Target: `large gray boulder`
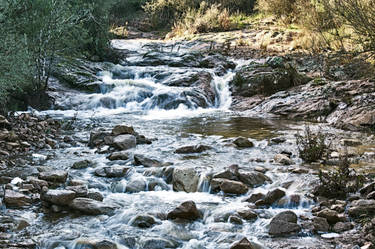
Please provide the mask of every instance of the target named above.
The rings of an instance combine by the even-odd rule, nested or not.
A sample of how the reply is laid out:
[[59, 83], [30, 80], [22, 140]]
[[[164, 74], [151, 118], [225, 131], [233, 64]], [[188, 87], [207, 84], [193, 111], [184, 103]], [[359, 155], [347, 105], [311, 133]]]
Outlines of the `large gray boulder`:
[[290, 211], [284, 211], [275, 216], [271, 221], [269, 227], [269, 234], [275, 236], [280, 236], [288, 234], [298, 233], [301, 229], [301, 228], [297, 223], [297, 216], [294, 212]]
[[199, 175], [197, 171], [192, 167], [182, 168], [183, 167], [178, 167], [174, 169], [173, 174], [172, 180], [173, 188], [176, 191], [195, 192], [197, 191], [199, 180]]

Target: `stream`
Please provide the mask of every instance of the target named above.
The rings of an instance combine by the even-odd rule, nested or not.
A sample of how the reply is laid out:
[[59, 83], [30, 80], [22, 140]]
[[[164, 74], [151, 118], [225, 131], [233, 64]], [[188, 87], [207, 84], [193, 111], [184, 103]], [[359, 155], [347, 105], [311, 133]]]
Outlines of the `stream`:
[[[91, 248], [92, 241], [108, 240], [117, 244], [117, 249], [140, 248], [228, 249], [235, 242], [245, 237], [254, 244], [254, 248], [332, 248], [328, 241], [317, 235], [313, 235], [303, 229], [298, 234], [284, 237], [273, 237], [268, 234], [268, 226], [272, 218], [281, 211], [291, 210], [300, 217], [313, 217], [310, 210], [315, 201], [308, 196], [313, 184], [317, 179], [313, 165], [303, 165], [295, 144], [295, 134], [303, 129], [305, 122], [255, 117], [248, 117], [239, 112], [229, 110], [232, 102], [229, 82], [233, 79], [235, 68], [253, 62], [240, 60], [229, 60], [236, 66], [225, 70], [218, 66], [202, 68], [189, 66], [196, 60], [187, 58], [196, 52], [188, 42], [175, 47], [161, 43], [148, 43], [144, 41], [113, 41], [113, 46], [128, 53], [127, 61], [100, 73], [100, 93], [68, 92], [57, 101], [57, 109], [37, 113], [63, 120], [73, 120], [75, 129], [69, 133], [75, 142], [75, 146], [60, 145], [57, 149], [41, 151], [41, 155], [48, 156], [49, 160], [40, 162], [40, 167], [69, 170], [69, 179], [84, 182], [91, 191], [99, 192], [104, 198], [103, 203], [115, 205], [117, 210], [111, 215], [88, 216], [66, 211], [55, 213], [42, 213], [37, 207], [13, 212], [31, 222], [28, 231], [40, 249], [78, 249]], [[100, 129], [109, 130], [121, 124], [133, 127], [135, 131], [152, 140], [152, 144], [140, 144], [128, 152], [161, 161], [163, 166], [154, 167], [136, 166], [132, 160], [120, 160], [110, 161], [105, 153], [99, 155], [96, 148], [87, 147], [91, 131]], [[213, 192], [208, 178], [234, 164], [238, 165], [240, 170], [248, 172], [263, 172], [268, 179], [265, 183], [254, 186], [244, 195], [233, 195]], [[192, 168], [199, 180], [195, 192], [174, 191], [172, 182], [165, 177], [164, 172], [169, 168]], [[203, 215], [201, 219], [185, 223], [165, 219], [161, 217], [185, 201], [193, 201]], [[253, 193], [266, 193], [278, 187], [287, 193], [282, 200], [266, 208], [257, 207], [244, 200]], [[109, 178], [95, 175], [96, 168], [126, 166], [131, 168], [125, 177]], [[250, 208], [257, 213], [258, 219], [229, 222], [229, 217], [239, 211]], [[132, 223], [136, 215], [153, 215], [156, 224], [148, 228], [135, 227]], [[209, 150], [200, 153], [184, 154], [175, 153], [176, 149], [185, 146], [198, 144], [210, 146]], [[287, 166], [274, 163], [274, 156], [281, 153], [290, 153], [295, 165]], [[233, 145], [233, 138], [244, 137], [253, 142], [254, 147], [240, 149]], [[82, 169], [71, 169], [73, 163], [86, 159], [94, 162], [95, 166]], [[207, 92], [207, 85], [195, 82], [204, 76], [208, 79], [213, 94]], [[128, 186], [135, 184], [142, 189], [130, 192]], [[282, 138], [283, 143], [271, 142], [276, 138]], [[329, 132], [341, 132], [325, 126]], [[293, 201], [296, 195], [299, 201]]]

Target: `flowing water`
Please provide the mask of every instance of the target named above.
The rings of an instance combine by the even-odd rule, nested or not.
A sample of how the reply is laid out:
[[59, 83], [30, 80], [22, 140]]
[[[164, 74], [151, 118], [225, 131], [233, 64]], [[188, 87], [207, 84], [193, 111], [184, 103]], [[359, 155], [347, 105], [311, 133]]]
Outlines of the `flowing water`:
[[[142, 65], [145, 54], [159, 46], [169, 51], [169, 46], [156, 43], [147, 46], [141, 41], [115, 41], [113, 45], [127, 51], [129, 55], [126, 62], [100, 74], [102, 80], [101, 93], [75, 93], [64, 99], [59, 99], [58, 105], [64, 109], [47, 111], [40, 114], [63, 119], [75, 118], [78, 129], [71, 133], [77, 146], [62, 146], [56, 150], [40, 152], [51, 157], [43, 166], [69, 170], [69, 178], [86, 181], [89, 188], [101, 192], [105, 202], [118, 206], [114, 215], [85, 216], [73, 214], [69, 212], [54, 215], [31, 211], [21, 214], [31, 222], [31, 233], [39, 248], [52, 249], [82, 249], [85, 241], [104, 239], [116, 242], [119, 248], [155, 248], [144, 246], [148, 238], [163, 238], [173, 242], [179, 248], [205, 248], [210, 249], [229, 248], [233, 242], [245, 237], [264, 248], [328, 248], [322, 238], [302, 232], [298, 235], [284, 238], [273, 238], [268, 235], [268, 225], [272, 217], [279, 212], [291, 209], [298, 215], [311, 216], [309, 208], [314, 202], [305, 196], [316, 177], [312, 174], [292, 174], [287, 166], [279, 166], [271, 162], [274, 155], [283, 151], [291, 152], [293, 160], [300, 165], [294, 142], [294, 134], [301, 128], [301, 124], [285, 120], [250, 118], [228, 110], [232, 101], [228, 83], [234, 77], [234, 71], [230, 70], [223, 74], [216, 73], [215, 68], [206, 69], [183, 66], [175, 67], [168, 65]], [[161, 169], [135, 166], [129, 161], [122, 161], [117, 164], [132, 166], [130, 173], [124, 178], [103, 178], [94, 175], [95, 168], [76, 170], [70, 168], [74, 162], [86, 159], [94, 161], [97, 167], [116, 164], [106, 159], [106, 155], [97, 153], [86, 146], [90, 131], [100, 128], [109, 129], [118, 124], [132, 125], [136, 131], [154, 140], [151, 145], [138, 145], [132, 152], [156, 159], [174, 167], [194, 167], [200, 175], [198, 191], [193, 193], [177, 192], [160, 176]], [[241, 169], [250, 171], [260, 167], [267, 170], [266, 174], [273, 182], [249, 190], [246, 196], [232, 196], [221, 193], [211, 193], [207, 177], [224, 169], [232, 164], [238, 164]], [[266, 193], [277, 186], [286, 191], [287, 197], [297, 194], [301, 196], [301, 203], [296, 206], [288, 202], [282, 205], [256, 210], [260, 217], [254, 221], [243, 221], [242, 225], [229, 223], [227, 219], [228, 215], [250, 204], [242, 200], [252, 193]], [[191, 199], [204, 214], [203, 219], [188, 223], [177, 223], [167, 220], [158, 220], [158, 224], [148, 229], [134, 227], [129, 224], [137, 214], [154, 214], [167, 213], [183, 202]], [[209, 99], [205, 94], [190, 86], [172, 86], [167, 82], [175, 82], [201, 71], [208, 73], [212, 76], [211, 85], [215, 92], [215, 99]], [[181, 155], [174, 153], [175, 149], [184, 146], [197, 144], [210, 145], [213, 149], [199, 154]], [[239, 136], [247, 137], [256, 144], [254, 148], [238, 150], [229, 140]], [[126, 185], [134, 179], [147, 182], [145, 190], [137, 193], [125, 193]], [[190, 52], [188, 44], [182, 44], [178, 51], [163, 54], [165, 60], [177, 60]], [[280, 136], [286, 138], [286, 143], [270, 145], [270, 139]], [[238, 67], [252, 61], [234, 61]], [[147, 187], [152, 182], [158, 185], [152, 191]], [[133, 240], [136, 245], [129, 246]]]

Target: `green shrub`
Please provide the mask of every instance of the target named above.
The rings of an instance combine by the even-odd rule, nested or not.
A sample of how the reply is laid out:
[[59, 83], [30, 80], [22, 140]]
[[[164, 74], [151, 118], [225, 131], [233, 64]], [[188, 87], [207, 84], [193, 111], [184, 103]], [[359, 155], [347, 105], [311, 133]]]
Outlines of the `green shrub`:
[[312, 132], [309, 126], [306, 126], [303, 135], [297, 134], [296, 137], [296, 141], [300, 157], [306, 162], [314, 162], [319, 160], [322, 159], [324, 154], [329, 147], [327, 144], [326, 140], [326, 136], [320, 130], [316, 133]]

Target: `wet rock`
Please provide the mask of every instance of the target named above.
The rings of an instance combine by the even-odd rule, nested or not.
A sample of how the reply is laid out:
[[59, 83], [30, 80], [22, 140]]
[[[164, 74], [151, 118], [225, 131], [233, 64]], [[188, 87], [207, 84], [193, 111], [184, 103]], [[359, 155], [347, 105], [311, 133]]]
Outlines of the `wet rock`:
[[175, 151], [175, 153], [180, 154], [200, 153], [204, 152], [204, 151], [212, 149], [210, 146], [202, 145], [197, 145], [193, 146], [186, 146], [179, 148]]
[[341, 233], [345, 231], [351, 230], [353, 228], [353, 224], [349, 222], [338, 222], [334, 225], [333, 230], [334, 232]]
[[240, 217], [236, 215], [230, 215], [228, 219], [229, 223], [241, 225], [243, 224], [243, 222], [241, 218], [242, 217]]
[[142, 228], [149, 228], [158, 223], [153, 216], [149, 215], [138, 215], [131, 219], [132, 220], [128, 223], [132, 226], [134, 226]]
[[358, 146], [362, 145], [362, 142], [358, 140], [354, 139], [344, 139], [342, 140], [341, 141], [342, 145], [347, 146]]
[[29, 197], [23, 194], [12, 190], [6, 189], [4, 195], [4, 202], [7, 207], [14, 207], [18, 208], [19, 207], [23, 207], [30, 206], [32, 202], [32, 199]]
[[173, 174], [173, 181], [172, 179], [173, 186], [173, 190], [176, 191], [195, 192], [197, 191], [197, 189], [199, 181], [199, 176], [195, 169], [191, 167], [187, 168], [186, 168], [179, 167], [174, 169]]
[[373, 191], [367, 195], [366, 198], [369, 199], [375, 199], [375, 191]]
[[39, 178], [46, 181], [50, 182], [59, 183], [65, 183], [67, 179], [68, 175], [68, 172], [61, 170], [55, 170], [53, 171], [48, 171], [42, 172], [39, 174]]
[[339, 215], [337, 211], [331, 210], [327, 208], [326, 208], [317, 213], [318, 218], [319, 217], [326, 218], [329, 224], [334, 224], [339, 221], [340, 221]]
[[125, 134], [135, 135], [135, 132], [133, 127], [124, 125], [116, 125], [112, 130], [112, 135], [116, 136], [121, 135], [127, 135]]
[[87, 160], [84, 160], [76, 162], [72, 165], [72, 167], [70, 168], [75, 169], [84, 169], [92, 166], [94, 164], [91, 161]]
[[179, 206], [175, 208], [175, 209], [168, 213], [167, 218], [170, 219], [175, 219], [192, 220], [192, 221], [200, 218], [201, 215], [193, 201], [186, 201]]
[[87, 198], [92, 199], [97, 201], [101, 201], [99, 202], [103, 201], [104, 197], [103, 196], [100, 192], [92, 191], [88, 191], [87, 196]]
[[169, 187], [162, 179], [158, 178], [152, 178], [148, 180], [148, 190], [150, 191], [163, 190], [167, 190], [171, 189]]
[[83, 248], [102, 249], [118, 249], [116, 243], [108, 240], [103, 239], [91, 238], [81, 238], [77, 240], [75, 244], [76, 244], [74, 248]]
[[264, 199], [266, 195], [262, 193], [253, 193], [255, 194], [251, 194], [248, 198], [244, 199], [245, 202], [255, 203], [259, 200], [263, 200]]
[[136, 137], [132, 135], [118, 135], [120, 136], [116, 136], [113, 140], [113, 146], [117, 148], [118, 149], [122, 150], [126, 150], [137, 147], [136, 146]]
[[115, 178], [119, 177], [123, 177], [127, 175], [127, 174], [130, 169], [130, 167], [119, 166], [115, 166], [109, 167], [106, 166], [106, 167], [97, 168], [95, 171], [95, 175], [102, 177]]
[[67, 206], [71, 203], [76, 196], [76, 194], [74, 191], [70, 190], [48, 190], [47, 192], [42, 195], [42, 199], [50, 203], [58, 205]]
[[232, 171], [228, 169], [223, 171], [222, 171], [214, 174], [214, 175], [211, 177], [215, 179], [216, 178], [226, 179], [231, 180], [238, 180], [238, 170], [235, 172]]
[[264, 198], [263, 200], [260, 200], [255, 203], [257, 206], [270, 205], [271, 205], [285, 196], [285, 192], [282, 190], [278, 188], [268, 192]]
[[350, 216], [355, 217], [359, 216], [363, 214], [371, 214], [375, 213], [375, 200], [369, 200], [359, 199], [361, 200], [356, 200], [351, 203], [351, 207], [349, 208], [348, 212]]
[[147, 237], [149, 238], [145, 238], [140, 241], [141, 247], [141, 248], [146, 249], [158, 249], [173, 248], [177, 248], [178, 246], [179, 245], [169, 240], [162, 238], [151, 238]]
[[252, 243], [246, 238], [245, 238], [241, 239], [242, 240], [236, 242], [231, 245], [230, 249], [255, 249], [257, 248], [252, 245]]
[[79, 211], [86, 214], [93, 215], [108, 214], [113, 212], [115, 208], [114, 206], [103, 203], [92, 199], [86, 198], [75, 198], [70, 205], [71, 208]]
[[253, 220], [257, 218], [258, 217], [257, 213], [256, 213], [250, 209], [239, 209], [241, 210], [237, 210], [238, 215], [242, 218], [246, 220]]
[[370, 183], [361, 188], [359, 191], [362, 195], [367, 195], [372, 192], [375, 191], [375, 182], [371, 182], [373, 183]]
[[271, 144], [280, 144], [286, 142], [286, 139], [282, 137], [275, 137], [277, 138], [273, 138], [270, 140]]
[[275, 236], [290, 234], [300, 232], [301, 228], [297, 223], [297, 216], [294, 212], [290, 211], [285, 211], [280, 213], [273, 218], [270, 223], [269, 230], [269, 234]]
[[126, 185], [126, 192], [130, 193], [134, 193], [144, 191], [146, 190], [146, 181], [144, 179], [140, 178], [132, 180]]
[[159, 167], [163, 166], [163, 163], [155, 159], [149, 158], [143, 155], [137, 154], [134, 156], [135, 165], [143, 165], [145, 167]]
[[292, 160], [287, 156], [283, 154], [278, 154], [274, 156], [274, 161], [277, 163], [284, 165], [290, 165], [294, 164], [293, 160]]
[[110, 154], [107, 158], [112, 161], [119, 160], [127, 160], [131, 158], [132, 156], [132, 154], [126, 151], [120, 151], [118, 152], [114, 152]]
[[254, 144], [248, 139], [244, 137], [240, 137], [236, 138], [233, 142], [238, 148], [250, 148], [254, 147]]
[[137, 145], [142, 144], [152, 144], [152, 140], [147, 138], [143, 135], [136, 134], [136, 141]]
[[314, 217], [312, 220], [313, 230], [317, 232], [328, 232], [330, 227], [329, 223], [328, 223], [326, 218], [318, 217]]
[[225, 179], [221, 182], [220, 187], [220, 189], [225, 193], [230, 194], [234, 194], [238, 195], [247, 193], [249, 189], [244, 183], [238, 181], [234, 181]]
[[90, 134], [89, 142], [88, 144], [90, 148], [93, 148], [98, 146], [104, 143], [104, 139], [109, 136], [111, 135], [111, 133], [104, 131], [92, 131]]
[[35, 189], [41, 190], [44, 186], [47, 187], [49, 186], [47, 185], [49, 185], [47, 181], [39, 179], [35, 177], [31, 177], [33, 176], [27, 178], [27, 182], [31, 183]]
[[260, 172], [253, 172], [239, 171], [238, 175], [238, 179], [245, 184], [250, 187], [253, 187], [262, 185], [266, 182], [272, 182], [271, 179], [264, 174]]
[[86, 185], [79, 185], [75, 186], [68, 186], [67, 185], [66, 190], [69, 190], [75, 192], [77, 198], [78, 197], [87, 197], [88, 191], [88, 189]]

